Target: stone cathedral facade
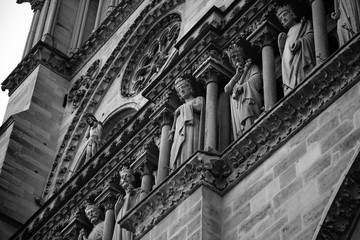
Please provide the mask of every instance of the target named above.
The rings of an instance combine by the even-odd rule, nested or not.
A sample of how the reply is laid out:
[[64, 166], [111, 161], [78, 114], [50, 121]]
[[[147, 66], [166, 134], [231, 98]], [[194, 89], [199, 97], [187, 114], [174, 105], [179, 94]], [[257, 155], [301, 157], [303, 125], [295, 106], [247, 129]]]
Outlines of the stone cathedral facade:
[[254, 0], [16, 0], [19, 4], [29, 2], [34, 14], [22, 61], [2, 83], [1, 88], [9, 94], [8, 106], [0, 131], [0, 239], [23, 240], [117, 240], [198, 240], [331, 240], [360, 238], [360, 52], [360, 5], [357, 0], [310, 0], [306, 1]]

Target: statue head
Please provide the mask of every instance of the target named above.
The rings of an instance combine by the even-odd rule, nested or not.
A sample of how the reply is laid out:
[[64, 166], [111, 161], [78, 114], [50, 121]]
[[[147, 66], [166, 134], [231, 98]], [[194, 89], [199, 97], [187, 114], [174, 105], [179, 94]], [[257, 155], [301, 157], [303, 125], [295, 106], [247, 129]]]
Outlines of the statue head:
[[284, 5], [277, 7], [276, 11], [276, 15], [283, 26], [283, 27], [288, 29], [295, 25], [297, 22], [298, 24], [298, 18], [292, 7], [288, 4]]
[[180, 77], [175, 80], [175, 89], [180, 99], [181, 100], [183, 101], [194, 95], [194, 90], [192, 86], [190, 77], [186, 76], [182, 76], [184, 77]]
[[97, 121], [96, 117], [92, 114], [88, 113], [87, 115], [86, 113], [86, 119], [87, 125], [88, 123], [91, 127], [96, 121], [97, 123]]
[[243, 66], [245, 61], [245, 56], [243, 48], [238, 45], [234, 43], [230, 45], [227, 52], [229, 59], [234, 68], [238, 68], [239, 66]]
[[123, 167], [120, 171], [119, 173], [120, 177], [120, 185], [126, 190], [134, 188], [135, 177], [131, 169], [127, 168], [128, 167]]
[[85, 209], [85, 213], [87, 217], [94, 226], [103, 220], [103, 211], [101, 207], [97, 205], [93, 204], [88, 204]]

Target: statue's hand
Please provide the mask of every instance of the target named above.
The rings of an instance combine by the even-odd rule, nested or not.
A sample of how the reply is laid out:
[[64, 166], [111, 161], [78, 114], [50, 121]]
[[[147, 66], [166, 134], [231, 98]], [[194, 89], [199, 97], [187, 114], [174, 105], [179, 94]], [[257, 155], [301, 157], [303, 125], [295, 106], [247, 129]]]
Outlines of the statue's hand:
[[246, 60], [244, 68], [248, 68], [251, 67], [252, 63], [252, 59], [250, 58]]
[[85, 238], [86, 234], [85, 229], [81, 229], [78, 237], [78, 240], [86, 240], [86, 236]]
[[331, 13], [331, 18], [334, 20], [338, 20], [340, 17], [341, 13], [338, 9], [337, 11]]
[[240, 76], [241, 76], [244, 70], [244, 66], [238, 62], [236, 65], [236, 74]]
[[285, 32], [281, 32], [278, 36], [278, 46], [281, 54], [281, 56], [284, 49], [286, 41], [287, 35]]
[[232, 91], [232, 87], [233, 87], [231, 83], [230, 82], [227, 84], [226, 85], [224, 88], [224, 92], [230, 94]]
[[233, 97], [233, 99], [238, 99], [239, 95], [240, 95], [242, 94], [244, 90], [242, 85], [237, 85], [239, 86], [235, 86]]
[[295, 52], [296, 52], [300, 49], [301, 45], [301, 41], [297, 40], [291, 45], [290, 50], [290, 51], [294, 53]]

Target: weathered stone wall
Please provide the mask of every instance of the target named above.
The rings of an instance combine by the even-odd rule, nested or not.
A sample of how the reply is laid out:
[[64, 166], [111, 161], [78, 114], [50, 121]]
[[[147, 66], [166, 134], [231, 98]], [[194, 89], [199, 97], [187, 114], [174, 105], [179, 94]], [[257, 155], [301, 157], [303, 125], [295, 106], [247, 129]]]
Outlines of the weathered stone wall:
[[359, 88], [360, 84], [357, 84], [303, 129], [293, 137], [252, 173], [227, 194], [224, 196], [223, 239], [231, 240], [236, 239], [276, 240], [285, 239], [303, 240], [312, 238], [328, 209], [348, 169], [358, 153], [360, 132], [359, 104], [360, 100]]
[[[23, 223], [39, 208], [35, 203], [34, 198], [41, 196], [47, 178], [55, 158], [57, 147], [57, 141], [63, 113], [63, 103], [65, 87], [68, 82], [45, 67], [39, 66], [20, 87], [12, 96], [9, 101], [8, 114], [13, 113], [14, 123], [0, 138], [0, 143], [4, 139], [10, 144], [5, 148], [1, 148], [0, 159], [3, 159], [3, 164], [0, 176], [0, 211], [7, 218], [13, 221]], [[5, 228], [0, 228], [0, 236], [5, 232]]]
[[144, 240], [196, 240], [200, 239], [215, 240], [221, 239], [221, 197], [216, 193], [204, 186], [199, 188], [162, 220], [149, 232], [141, 239]]

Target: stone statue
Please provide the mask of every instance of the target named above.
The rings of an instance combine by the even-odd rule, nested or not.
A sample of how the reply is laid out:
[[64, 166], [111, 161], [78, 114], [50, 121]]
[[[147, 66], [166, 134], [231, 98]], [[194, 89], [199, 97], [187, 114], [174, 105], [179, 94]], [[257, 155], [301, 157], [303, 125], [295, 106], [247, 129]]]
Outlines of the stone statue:
[[85, 210], [85, 213], [87, 217], [93, 225], [93, 228], [86, 238], [85, 230], [83, 228], [80, 232], [79, 237], [78, 235], [78, 240], [101, 240], [102, 238], [104, 226], [104, 213], [102, 209], [99, 206], [90, 204], [89, 206], [88, 204]]
[[121, 195], [118, 196], [118, 199], [115, 205], [115, 215], [116, 221], [113, 234], [113, 240], [133, 240], [133, 234], [125, 229], [120, 227], [119, 222], [127, 212], [139, 202], [140, 202], [141, 188], [135, 188], [135, 178], [132, 171], [127, 168], [123, 168], [120, 172], [120, 183], [121, 187], [125, 190], [125, 196]]
[[290, 5], [286, 5], [278, 8], [276, 14], [279, 20], [284, 27], [284, 28], [289, 29], [287, 34], [283, 32], [278, 35], [278, 42], [281, 58], [282, 56], [282, 77], [284, 92], [285, 96], [302, 81], [303, 81], [316, 64], [314, 51], [314, 36], [311, 22], [303, 18], [299, 21], [298, 17], [295, 13]]
[[194, 97], [194, 91], [189, 78], [185, 77], [183, 78], [178, 78], [175, 82], [175, 88], [180, 99], [181, 100], [186, 102], [177, 108], [174, 114], [174, 121], [169, 136], [169, 140], [172, 144], [170, 158], [170, 168], [174, 170], [184, 162], [196, 151], [202, 148], [200, 139], [201, 135], [202, 114], [206, 114], [203, 110], [205, 100], [202, 96]]
[[334, 7], [335, 5], [335, 11], [332, 15], [333, 19], [337, 20], [337, 30], [339, 41], [339, 45], [342, 46], [356, 34], [360, 31], [360, 16], [359, 18], [360, 10], [360, 0], [335, 0]]
[[89, 126], [89, 127], [85, 135], [88, 140], [88, 142], [86, 150], [86, 159], [88, 160], [93, 156], [95, 155], [97, 151], [101, 141], [101, 137], [103, 128], [102, 123], [95, 118], [92, 114], [88, 114], [86, 117], [86, 121]]
[[232, 125], [234, 140], [238, 138], [241, 134], [252, 126], [256, 118], [260, 115], [263, 104], [263, 97], [261, 92], [263, 85], [261, 74], [258, 66], [251, 63], [253, 62], [249, 59], [245, 62], [244, 53], [243, 49], [237, 45], [233, 43], [225, 53], [229, 56], [231, 63], [236, 70], [236, 72], [224, 89], [225, 93], [231, 95], [230, 102]]

